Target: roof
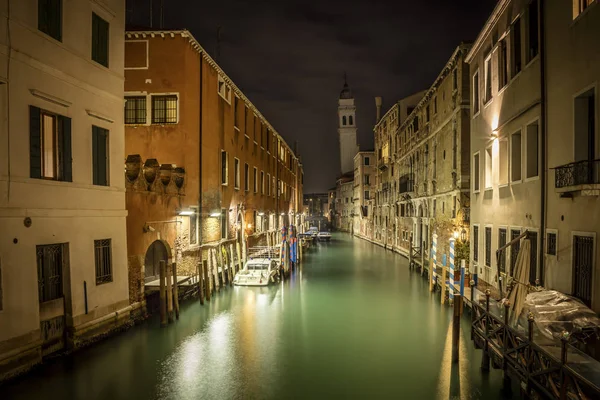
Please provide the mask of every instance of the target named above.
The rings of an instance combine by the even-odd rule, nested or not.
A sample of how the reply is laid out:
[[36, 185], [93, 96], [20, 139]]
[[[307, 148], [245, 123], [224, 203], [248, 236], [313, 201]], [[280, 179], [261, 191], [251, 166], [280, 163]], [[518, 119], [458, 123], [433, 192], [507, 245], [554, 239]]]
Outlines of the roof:
[[490, 33], [492, 29], [497, 23], [500, 17], [505, 10], [508, 6], [512, 0], [499, 0], [487, 21], [486, 22], [483, 29], [480, 32], [478, 36], [470, 50], [467, 54], [465, 58], [465, 62], [470, 63], [475, 55], [480, 49], [483, 43]]
[[195, 38], [189, 30], [185, 29], [178, 29], [170, 30], [166, 29], [160, 30], [142, 30], [142, 27], [137, 28], [133, 26], [133, 29], [129, 29], [124, 33], [128, 39], [134, 38], [145, 37], [149, 36], [153, 38], [157, 36], [163, 37], [168, 36], [173, 38], [178, 35], [189, 40], [192, 47], [222, 76], [226, 83], [230, 85], [236, 95], [238, 95], [270, 130], [278, 137], [296, 160], [298, 160], [298, 157], [282, 136], [277, 131], [229, 77], [210, 55], [204, 49]]

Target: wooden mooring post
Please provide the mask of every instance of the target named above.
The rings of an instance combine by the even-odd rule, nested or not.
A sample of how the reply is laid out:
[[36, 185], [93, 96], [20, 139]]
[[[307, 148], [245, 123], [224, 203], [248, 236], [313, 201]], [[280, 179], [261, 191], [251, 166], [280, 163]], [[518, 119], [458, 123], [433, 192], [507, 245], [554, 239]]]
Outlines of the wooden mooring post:
[[409, 269], [411, 269], [414, 267], [413, 252], [414, 247], [413, 244], [413, 234], [414, 233], [410, 232], [409, 239]]
[[167, 308], [166, 301], [167, 295], [165, 283], [166, 275], [166, 263], [162, 259], [159, 263], [159, 276], [160, 280], [159, 285], [159, 302], [160, 302], [159, 306], [160, 314], [161, 326], [167, 326]]
[[197, 263], [196, 270], [198, 278], [198, 295], [201, 305], [204, 305], [204, 300], [203, 279], [203, 274], [202, 263]]
[[456, 364], [459, 360], [459, 353], [460, 331], [460, 326], [461, 312], [463, 297], [459, 295], [454, 299], [453, 312], [453, 319], [452, 342], [452, 362]]
[[489, 289], [486, 289], [485, 293], [486, 297], [486, 304], [485, 327], [485, 336], [481, 366], [481, 370], [484, 372], [489, 372], [490, 367], [489, 342], [489, 326], [490, 322], [489, 313], [489, 307], [490, 297], [491, 293]]
[[171, 283], [172, 276], [172, 272], [171, 264], [167, 264], [166, 269], [166, 275], [167, 285], [166, 283], [167, 291], [166, 295], [167, 299], [167, 315], [169, 323], [173, 322], [173, 300], [172, 281]]
[[502, 366], [503, 372], [503, 386], [502, 390], [504, 394], [509, 398], [512, 393], [512, 388], [511, 379], [508, 370], [509, 366], [507, 361], [509, 345], [508, 339], [509, 319], [509, 313], [510, 303], [507, 299], [504, 303], [504, 325], [503, 348]]
[[209, 277], [208, 264], [208, 260], [202, 260], [202, 267], [204, 280], [203, 284], [204, 286], [204, 290], [205, 300], [209, 302], [210, 302], [211, 296], [211, 291]]
[[173, 286], [173, 292], [172, 292], [174, 307], [175, 315], [176, 319], [179, 319], [179, 299], [177, 276], [177, 267], [176, 263], [172, 264]]

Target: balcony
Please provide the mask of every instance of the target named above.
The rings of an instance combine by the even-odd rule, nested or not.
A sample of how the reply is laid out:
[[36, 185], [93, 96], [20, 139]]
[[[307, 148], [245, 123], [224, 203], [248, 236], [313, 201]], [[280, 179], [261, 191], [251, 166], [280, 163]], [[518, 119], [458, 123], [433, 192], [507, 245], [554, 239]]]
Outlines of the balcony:
[[378, 160], [377, 165], [380, 170], [383, 170], [388, 168], [389, 161], [390, 161], [388, 156], [383, 156]]
[[415, 188], [414, 187], [414, 179], [411, 177], [413, 176], [405, 175], [401, 177], [400, 176], [399, 185], [399, 193], [402, 194], [414, 192]]
[[555, 168], [555, 188], [557, 192], [561, 194], [561, 197], [571, 197], [573, 192], [579, 192], [583, 196], [596, 196], [600, 195], [600, 160], [585, 160], [560, 166]]

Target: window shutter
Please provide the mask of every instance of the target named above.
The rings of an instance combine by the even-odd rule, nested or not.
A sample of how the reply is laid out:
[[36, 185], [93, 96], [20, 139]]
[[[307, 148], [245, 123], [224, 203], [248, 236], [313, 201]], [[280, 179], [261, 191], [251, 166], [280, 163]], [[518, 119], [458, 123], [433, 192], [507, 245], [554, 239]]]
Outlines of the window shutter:
[[61, 161], [62, 171], [61, 180], [63, 181], [72, 182], [72, 155], [71, 132], [71, 119], [63, 116], [59, 116], [59, 125], [60, 129], [59, 133], [61, 139], [59, 144], [61, 148], [62, 156], [60, 160]]
[[34, 106], [30, 106], [30, 173], [30, 177], [40, 179], [41, 177], [41, 168], [42, 164], [41, 155], [41, 122], [40, 109]]
[[98, 177], [98, 142], [99, 130], [97, 126], [92, 126], [92, 158], [93, 180], [93, 185], [97, 185], [99, 180]]
[[108, 130], [100, 128], [98, 128], [98, 150], [97, 154], [98, 158], [98, 174], [99, 184], [105, 186], [108, 184], [107, 173], [107, 146]]

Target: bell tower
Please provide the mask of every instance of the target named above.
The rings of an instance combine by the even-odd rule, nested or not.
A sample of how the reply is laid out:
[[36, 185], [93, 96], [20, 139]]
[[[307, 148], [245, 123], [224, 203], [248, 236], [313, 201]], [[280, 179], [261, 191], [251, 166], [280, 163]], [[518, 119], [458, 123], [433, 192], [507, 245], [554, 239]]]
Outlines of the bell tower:
[[354, 157], [359, 150], [357, 139], [356, 116], [356, 111], [355, 102], [351, 91], [348, 85], [346, 74], [344, 74], [344, 86], [340, 94], [338, 102], [338, 131], [340, 151], [340, 160], [341, 174], [354, 171]]

